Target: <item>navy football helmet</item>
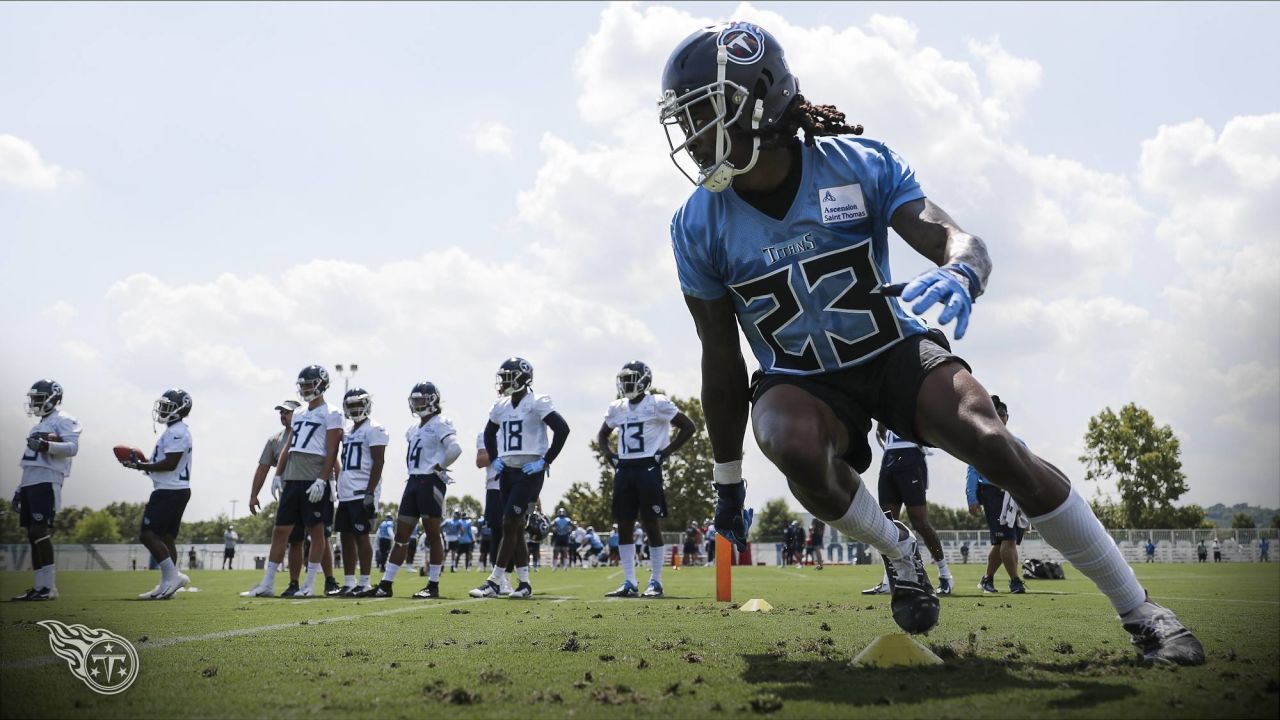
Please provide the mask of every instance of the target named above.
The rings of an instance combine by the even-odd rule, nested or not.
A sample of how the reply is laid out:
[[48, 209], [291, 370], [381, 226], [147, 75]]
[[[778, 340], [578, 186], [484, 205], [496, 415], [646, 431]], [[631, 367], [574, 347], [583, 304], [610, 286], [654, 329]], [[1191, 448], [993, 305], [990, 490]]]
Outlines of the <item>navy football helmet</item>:
[[181, 389], [168, 389], [155, 402], [153, 406], [153, 420], [158, 423], [170, 424], [186, 417], [192, 408], [192, 399], [189, 393]]
[[52, 413], [63, 400], [63, 390], [61, 385], [55, 381], [47, 379], [41, 379], [33, 384], [27, 394], [26, 413], [32, 416], [44, 417]]
[[617, 375], [616, 385], [619, 398], [633, 400], [643, 395], [649, 388], [652, 382], [652, 372], [646, 364], [638, 360], [626, 363]]
[[510, 396], [529, 388], [533, 381], [533, 369], [530, 363], [522, 358], [513, 357], [504, 361], [497, 372], [495, 385], [499, 394], [503, 396]]
[[436, 386], [430, 382], [420, 382], [414, 386], [408, 397], [409, 408], [412, 414], [421, 417], [426, 417], [440, 412], [441, 402], [440, 394]]
[[534, 512], [529, 515], [526, 526], [526, 530], [531, 541], [536, 542], [541, 542], [547, 535], [550, 529], [550, 523], [544, 514], [538, 512]]
[[352, 388], [345, 393], [343, 401], [343, 412], [347, 418], [355, 422], [363, 421], [370, 416], [372, 407], [372, 399], [370, 394], [362, 388]]
[[[660, 121], [666, 132], [672, 161], [691, 182], [718, 193], [731, 186], [733, 177], [751, 170], [757, 160], [762, 137], [775, 128], [799, 94], [798, 82], [789, 69], [779, 42], [769, 33], [755, 24], [737, 22], [705, 27], [682, 41], [671, 54], [663, 72], [661, 96], [659, 100]], [[743, 168], [734, 167], [728, 160], [733, 147], [728, 131], [732, 126], [752, 136], [752, 156]], [[682, 165], [681, 151], [694, 161], [692, 168]], [[672, 135], [677, 128], [683, 139]]]
[[296, 383], [298, 395], [303, 401], [308, 403], [317, 398], [322, 396], [329, 386], [329, 374], [324, 367], [317, 365], [309, 365], [299, 373]]

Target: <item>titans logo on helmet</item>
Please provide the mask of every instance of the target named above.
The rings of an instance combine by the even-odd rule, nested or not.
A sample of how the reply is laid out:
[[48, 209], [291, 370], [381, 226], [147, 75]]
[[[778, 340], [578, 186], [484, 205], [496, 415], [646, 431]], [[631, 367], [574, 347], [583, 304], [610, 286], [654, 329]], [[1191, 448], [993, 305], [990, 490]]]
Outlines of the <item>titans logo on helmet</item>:
[[721, 33], [718, 39], [718, 44], [726, 48], [728, 60], [735, 63], [747, 65], [756, 62], [763, 56], [765, 48], [764, 38], [759, 29], [752, 25], [745, 23], [734, 23]]

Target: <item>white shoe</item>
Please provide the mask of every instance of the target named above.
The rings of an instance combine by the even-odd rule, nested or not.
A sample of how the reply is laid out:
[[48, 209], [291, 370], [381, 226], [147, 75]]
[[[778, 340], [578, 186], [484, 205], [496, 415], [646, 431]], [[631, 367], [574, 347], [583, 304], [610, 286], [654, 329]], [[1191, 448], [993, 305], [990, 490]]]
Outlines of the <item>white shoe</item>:
[[249, 590], [240, 593], [240, 597], [274, 597], [274, 588], [262, 585], [257, 585]]
[[304, 584], [299, 589], [292, 597], [298, 598], [299, 597], [312, 597], [316, 596], [314, 586]]
[[173, 597], [179, 589], [186, 587], [190, 585], [190, 577], [184, 574], [178, 573], [177, 577], [169, 584], [162, 588], [157, 596], [157, 599], [169, 599]]
[[504, 576], [500, 584], [498, 594], [502, 596], [508, 596], [512, 594], [513, 590], [509, 578]]
[[163, 583], [161, 583], [151, 590], [138, 595], [139, 599], [147, 600], [154, 599], [160, 594]]

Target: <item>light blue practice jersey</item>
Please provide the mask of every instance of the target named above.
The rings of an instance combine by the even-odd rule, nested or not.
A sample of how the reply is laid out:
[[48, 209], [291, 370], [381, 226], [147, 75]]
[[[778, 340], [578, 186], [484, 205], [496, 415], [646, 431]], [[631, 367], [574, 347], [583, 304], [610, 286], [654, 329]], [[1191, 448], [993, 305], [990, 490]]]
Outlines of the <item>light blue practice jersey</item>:
[[671, 231], [678, 276], [685, 294], [708, 301], [731, 295], [742, 330], [765, 373], [816, 374], [862, 364], [906, 337], [927, 331], [926, 324], [900, 307], [897, 299], [879, 294], [878, 287], [890, 279], [887, 234], [892, 213], [902, 204], [925, 197], [910, 166], [882, 143], [851, 136], [819, 138], [815, 147], [801, 146], [802, 175], [795, 199], [785, 218], [779, 221], [757, 210], [730, 189], [718, 194], [699, 187], [673, 218]]

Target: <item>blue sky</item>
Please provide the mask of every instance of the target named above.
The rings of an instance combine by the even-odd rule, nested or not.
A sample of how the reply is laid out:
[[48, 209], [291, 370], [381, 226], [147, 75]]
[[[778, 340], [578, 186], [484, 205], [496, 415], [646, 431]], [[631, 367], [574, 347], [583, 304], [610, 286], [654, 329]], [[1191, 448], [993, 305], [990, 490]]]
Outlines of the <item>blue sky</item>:
[[[1273, 210], [1252, 195], [1277, 187], [1265, 161], [1253, 187], [1242, 162], [1278, 156], [1273, 119], [1280, 105], [1267, 75], [1280, 61], [1272, 36], [1280, 11], [1268, 4], [690, 4], [678, 5], [248, 5], [3, 5], [0, 11], [0, 131], [39, 154], [37, 166], [0, 153], [0, 262], [13, 269], [0, 297], [25, 340], [7, 346], [0, 369], [15, 405], [0, 416], [13, 455], [28, 423], [14, 408], [31, 379], [54, 374], [68, 387], [67, 409], [87, 423], [86, 450], [65, 499], [76, 505], [146, 497], [146, 482], [109, 465], [104, 449], [117, 442], [149, 445], [149, 402], [165, 386], [186, 385], [196, 394], [197, 467], [219, 491], [193, 501], [194, 516], [209, 516], [245, 493], [249, 469], [272, 419], [261, 411], [289, 393], [295, 369], [310, 362], [362, 361], [394, 438], [408, 421], [401, 397], [417, 379], [439, 379], [461, 428], [478, 431], [491, 394], [488, 376], [506, 354], [525, 353], [570, 416], [579, 446], [595, 431], [618, 364], [642, 355], [659, 369], [659, 383], [684, 394], [696, 392], [696, 352], [671, 271], [664, 223], [688, 187], [667, 161], [652, 105], [664, 50], [704, 19], [750, 16], [785, 37], [811, 38], [810, 47], [789, 47], [804, 90], [836, 103], [915, 162], [931, 195], [994, 245], [1001, 287], [979, 305], [974, 336], [957, 349], [988, 370], [977, 375], [997, 391], [1010, 387], [1029, 442], [1074, 475], [1084, 421], [1104, 405], [1140, 400], [1183, 437], [1194, 501], [1280, 503], [1280, 459], [1276, 451], [1277, 280], [1266, 250], [1277, 250]], [[1256, 271], [1231, 305], [1217, 308], [1206, 278]], [[941, 501], [958, 505], [959, 468], [934, 460]], [[786, 493], [780, 477], [749, 451], [748, 464], [766, 495]], [[592, 475], [580, 446], [549, 490]], [[1208, 220], [1220, 212], [1235, 240], [1218, 249]], [[899, 245], [893, 262], [901, 275], [923, 267]], [[1228, 183], [1206, 170], [1207, 156], [1238, 172]], [[1231, 442], [1253, 452], [1226, 478], [1216, 471], [1240, 454]], [[0, 466], [2, 486], [16, 483], [16, 463]]]

